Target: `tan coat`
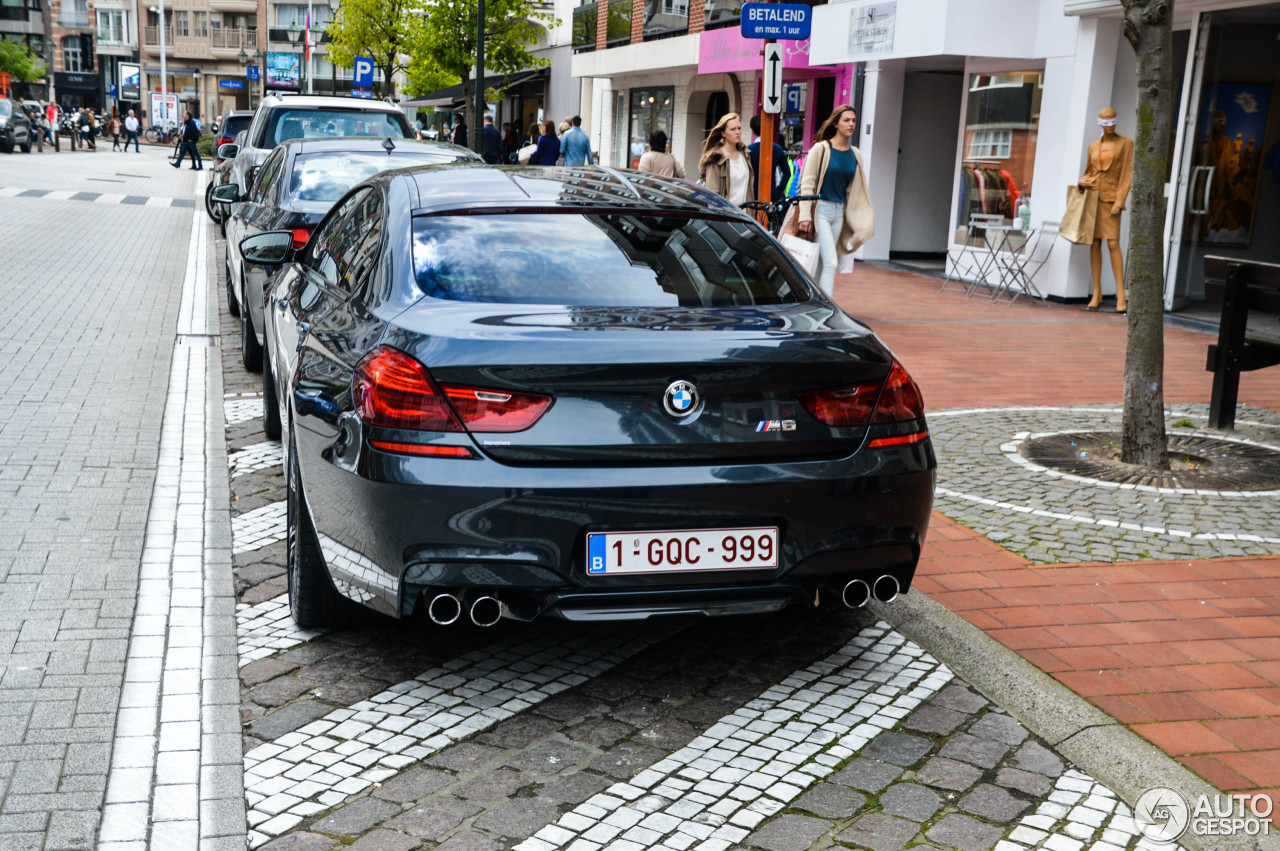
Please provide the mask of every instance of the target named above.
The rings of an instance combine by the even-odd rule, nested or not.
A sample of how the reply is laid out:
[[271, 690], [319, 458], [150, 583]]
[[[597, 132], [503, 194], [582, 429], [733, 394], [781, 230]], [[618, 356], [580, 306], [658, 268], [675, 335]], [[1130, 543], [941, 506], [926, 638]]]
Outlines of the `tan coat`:
[[[867, 184], [865, 164], [859, 149], [855, 146], [853, 150], [857, 164], [857, 173], [846, 190], [844, 220], [836, 247], [838, 256], [853, 253], [875, 234], [874, 213]], [[823, 141], [815, 144], [805, 159], [800, 184], [800, 195], [818, 195], [825, 178], [830, 156], [830, 142]], [[805, 202], [791, 206], [781, 231], [795, 233], [799, 222], [813, 222], [817, 202]]]
[[645, 152], [641, 157], [638, 164], [637, 171], [652, 173], [664, 177], [686, 178], [685, 170], [678, 160], [670, 153], [650, 151]]
[[[700, 169], [705, 174], [704, 185], [707, 189], [724, 198], [728, 198], [730, 187], [730, 161], [723, 155], [721, 147], [716, 149], [704, 155], [700, 161]], [[750, 199], [751, 187], [755, 183], [748, 148], [739, 142], [740, 155], [745, 158], [748, 174], [747, 189], [748, 199]]]
[[1113, 143], [1107, 146], [1107, 156], [1103, 151], [1103, 137], [1090, 142], [1088, 150], [1088, 161], [1085, 173], [1079, 181], [1079, 185], [1097, 189], [1099, 201], [1124, 208], [1131, 187], [1134, 150], [1133, 139], [1117, 135]]

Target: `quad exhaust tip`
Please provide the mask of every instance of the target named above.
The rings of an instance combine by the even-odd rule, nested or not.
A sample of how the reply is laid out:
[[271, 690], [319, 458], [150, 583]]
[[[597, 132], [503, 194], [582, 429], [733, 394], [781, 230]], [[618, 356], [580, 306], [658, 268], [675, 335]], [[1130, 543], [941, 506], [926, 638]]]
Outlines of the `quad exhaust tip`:
[[897, 579], [891, 575], [884, 575], [876, 579], [872, 587], [872, 593], [876, 600], [883, 603], [889, 603], [894, 601], [898, 597], [900, 590], [900, 585]]
[[470, 617], [475, 626], [490, 627], [494, 625], [502, 618], [502, 604], [497, 598], [486, 595], [475, 599], [470, 608]]
[[432, 598], [429, 603], [427, 611], [432, 622], [440, 626], [450, 625], [456, 622], [462, 614], [462, 603], [454, 594], [442, 593]]

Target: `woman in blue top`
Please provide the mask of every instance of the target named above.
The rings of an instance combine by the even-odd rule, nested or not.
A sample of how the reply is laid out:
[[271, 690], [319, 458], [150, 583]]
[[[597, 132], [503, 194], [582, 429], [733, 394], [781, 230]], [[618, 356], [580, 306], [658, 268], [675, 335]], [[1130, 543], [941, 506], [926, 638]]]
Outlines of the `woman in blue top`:
[[811, 240], [816, 235], [821, 257], [820, 286], [827, 295], [833, 295], [835, 275], [839, 257], [854, 252], [874, 234], [874, 217], [860, 151], [850, 143], [857, 125], [855, 109], [847, 104], [838, 107], [819, 129], [816, 142], [806, 157], [800, 182], [800, 195], [819, 195], [820, 201], [794, 205], [784, 226], [785, 231], [795, 218], [798, 222], [796, 233]]
[[560, 154], [560, 140], [556, 135], [554, 122], [548, 119], [543, 122], [542, 134], [537, 141], [537, 149], [530, 164], [545, 166], [555, 166]]

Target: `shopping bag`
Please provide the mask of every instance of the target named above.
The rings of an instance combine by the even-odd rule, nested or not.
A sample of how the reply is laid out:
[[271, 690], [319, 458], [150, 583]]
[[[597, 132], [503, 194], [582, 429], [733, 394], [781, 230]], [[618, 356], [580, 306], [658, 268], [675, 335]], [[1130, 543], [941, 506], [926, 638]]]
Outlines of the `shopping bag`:
[[1067, 204], [1059, 232], [1060, 236], [1074, 244], [1091, 244], [1094, 239], [1095, 226], [1098, 203], [1098, 192], [1093, 189], [1080, 189], [1076, 184], [1068, 187]]
[[810, 277], [816, 277], [819, 265], [820, 257], [819, 248], [817, 244], [792, 234], [784, 233], [779, 239], [780, 244], [791, 254], [793, 258]]
[[517, 157], [519, 164], [529, 164], [537, 149], [537, 144], [529, 144], [519, 149]]
[[840, 256], [838, 260], [837, 271], [840, 274], [851, 274], [854, 270], [855, 257], [853, 253], [847, 253]]

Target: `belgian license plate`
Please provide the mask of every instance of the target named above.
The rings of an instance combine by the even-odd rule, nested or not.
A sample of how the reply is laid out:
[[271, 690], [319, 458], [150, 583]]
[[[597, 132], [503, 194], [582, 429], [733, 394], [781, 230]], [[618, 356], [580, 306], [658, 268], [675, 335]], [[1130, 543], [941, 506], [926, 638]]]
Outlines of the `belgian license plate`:
[[754, 527], [750, 528], [600, 533], [588, 533], [587, 538], [587, 574], [592, 575], [607, 575], [777, 568], [778, 562], [778, 527]]

